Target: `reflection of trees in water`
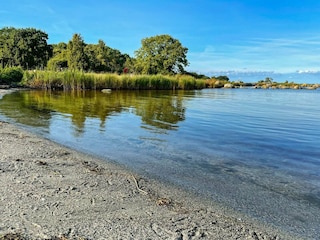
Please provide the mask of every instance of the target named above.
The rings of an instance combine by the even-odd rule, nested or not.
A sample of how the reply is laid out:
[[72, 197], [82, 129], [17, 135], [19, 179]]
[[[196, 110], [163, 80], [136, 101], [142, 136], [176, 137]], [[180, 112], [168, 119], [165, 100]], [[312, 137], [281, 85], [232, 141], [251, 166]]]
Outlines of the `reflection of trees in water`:
[[14, 93], [4, 95], [0, 102], [0, 112], [7, 117], [13, 119], [18, 123], [34, 127], [40, 127], [49, 128], [50, 118], [51, 120], [51, 114], [52, 110], [48, 105], [42, 102], [29, 102], [29, 98], [25, 91], [19, 92], [12, 92]]
[[177, 123], [185, 119], [185, 110], [182, 101], [182, 97], [174, 96], [168, 96], [161, 98], [151, 98], [143, 104], [136, 106], [136, 114], [142, 117], [142, 121], [147, 124], [158, 128], [163, 129], [171, 130], [175, 128]]
[[[184, 91], [114, 91], [110, 94], [106, 94], [96, 91], [62, 92], [36, 91], [24, 91], [6, 95], [1, 101], [1, 110], [9, 117], [15, 118], [13, 111], [18, 110], [23, 117], [26, 121], [21, 123], [33, 126], [35, 122], [44, 120], [42, 125], [48, 127], [52, 112], [59, 112], [64, 115], [71, 117], [72, 123], [80, 134], [84, 130], [85, 124], [87, 118], [98, 118], [101, 122], [100, 126], [104, 126], [107, 118], [116, 114], [133, 108], [136, 115], [141, 116], [143, 122], [148, 125], [161, 129], [169, 130], [175, 128], [178, 122], [185, 120], [184, 93]], [[188, 92], [189, 95], [194, 92]]]

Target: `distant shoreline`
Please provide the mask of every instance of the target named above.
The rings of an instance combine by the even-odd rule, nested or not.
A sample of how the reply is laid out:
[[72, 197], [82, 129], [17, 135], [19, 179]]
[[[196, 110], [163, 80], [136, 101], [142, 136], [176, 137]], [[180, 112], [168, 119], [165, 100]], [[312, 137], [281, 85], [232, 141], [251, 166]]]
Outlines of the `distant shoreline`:
[[[213, 83], [214, 84], [206, 84], [209, 85], [205, 88], [201, 88], [201, 89], [222, 88], [226, 89], [237, 88], [243, 88], [264, 89], [292, 89], [297, 90], [301, 89], [308, 90], [315, 90], [320, 89], [320, 84], [302, 84], [292, 83], [288, 84], [284, 83], [268, 84], [264, 84], [244, 83], [240, 84], [236, 82], [237, 83], [220, 83], [218, 82], [217, 84]], [[21, 89], [21, 88], [12, 87], [9, 85], [0, 85], [0, 91], [6, 91], [10, 90]], [[106, 93], [111, 91], [113, 89], [111, 88], [102, 88], [101, 91]], [[27, 87], [22, 89], [45, 89], [49, 89], [41, 87], [35, 88], [31, 88]], [[68, 89], [68, 91], [73, 90], [97, 90], [95, 89]], [[139, 89], [142, 90], [157, 90], [155, 89]], [[61, 89], [57, 89], [53, 88], [52, 90], [63, 90]], [[125, 89], [115, 89], [118, 90], [127, 90]]]

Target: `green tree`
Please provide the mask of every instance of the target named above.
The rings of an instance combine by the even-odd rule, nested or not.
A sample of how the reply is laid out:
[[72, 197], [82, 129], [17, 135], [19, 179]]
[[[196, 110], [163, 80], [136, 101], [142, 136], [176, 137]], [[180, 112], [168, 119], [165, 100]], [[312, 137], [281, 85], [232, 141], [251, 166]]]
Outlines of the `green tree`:
[[110, 72], [108, 65], [107, 47], [103, 40], [99, 40], [97, 44], [90, 44], [86, 45], [85, 50], [85, 54], [87, 55], [89, 62], [89, 70], [96, 72]]
[[136, 67], [136, 59], [134, 58], [132, 58], [128, 55], [126, 59], [126, 62], [124, 64], [124, 70], [123, 68], [124, 73], [133, 73], [137, 72]]
[[216, 77], [213, 77], [219, 80], [228, 82], [229, 81], [229, 77], [227, 76], [220, 76]]
[[47, 64], [47, 68], [51, 70], [59, 70], [63, 69], [68, 68], [68, 61], [69, 55], [66, 43], [61, 42], [61, 43], [52, 45], [53, 53], [53, 57], [51, 58], [50, 59]]
[[140, 49], [135, 52], [136, 58], [136, 67], [138, 71], [144, 74], [159, 74], [157, 73], [166, 74], [173, 74], [177, 73], [184, 72], [184, 67], [188, 65], [188, 62], [186, 56], [188, 49], [182, 46], [182, 45], [178, 40], [173, 38], [169, 35], [158, 35], [153, 37], [142, 39], [142, 45]]
[[195, 73], [197, 72], [188, 72], [187, 71], [183, 72], [184, 75], [188, 75], [193, 77], [197, 79], [209, 79], [209, 77], [203, 74]]
[[98, 44], [90, 44], [86, 45], [85, 50], [85, 54], [87, 55], [89, 62], [89, 70], [96, 72], [105, 72], [120, 73], [123, 71], [127, 59], [130, 58], [129, 55], [123, 54], [118, 50], [109, 47], [101, 40], [99, 40]]
[[269, 77], [266, 77], [264, 81], [264, 82], [268, 84], [272, 84], [273, 83], [273, 79]]
[[74, 34], [71, 41], [69, 41], [67, 48], [69, 56], [68, 61], [68, 63], [69, 69], [86, 70], [86, 69], [88, 65], [88, 60], [86, 55], [84, 51], [85, 47], [86, 44], [84, 42], [80, 34]]
[[9, 28], [0, 29], [0, 59], [1, 67], [10, 66], [20, 66], [26, 69], [31, 68], [41, 68], [45, 66], [48, 60], [52, 55], [52, 51], [51, 47], [47, 43], [48, 36], [45, 32], [32, 28], [21, 29]]
[[14, 45], [14, 37], [15, 33], [17, 30], [13, 28], [2, 28], [4, 29], [0, 29], [0, 59], [1, 63], [0, 67], [4, 68], [6, 66], [13, 66], [14, 64], [14, 55], [13, 51]]

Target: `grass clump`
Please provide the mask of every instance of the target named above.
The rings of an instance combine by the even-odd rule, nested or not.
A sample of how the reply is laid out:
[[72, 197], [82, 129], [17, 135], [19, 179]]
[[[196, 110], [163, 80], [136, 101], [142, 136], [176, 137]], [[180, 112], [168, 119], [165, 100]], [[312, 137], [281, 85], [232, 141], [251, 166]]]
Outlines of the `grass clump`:
[[134, 75], [124, 74], [122, 75], [106, 73], [102, 74], [79, 71], [47, 71], [35, 70], [33, 71], [25, 71], [22, 83], [26, 86], [33, 88], [58, 89], [70, 90], [97, 89], [103, 89], [107, 88], [112, 89], [139, 90], [164, 90], [187, 89], [200, 89], [205, 87], [205, 81], [200, 79], [195, 79], [194, 77], [186, 75], [177, 75], [173, 76], [165, 75]]

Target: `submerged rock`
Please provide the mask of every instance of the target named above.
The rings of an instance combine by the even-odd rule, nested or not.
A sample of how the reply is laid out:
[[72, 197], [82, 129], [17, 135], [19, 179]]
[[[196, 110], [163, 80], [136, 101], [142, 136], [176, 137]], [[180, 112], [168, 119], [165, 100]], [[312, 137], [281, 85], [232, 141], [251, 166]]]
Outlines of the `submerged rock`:
[[112, 90], [110, 89], [102, 89], [101, 92], [104, 93], [111, 93]]

